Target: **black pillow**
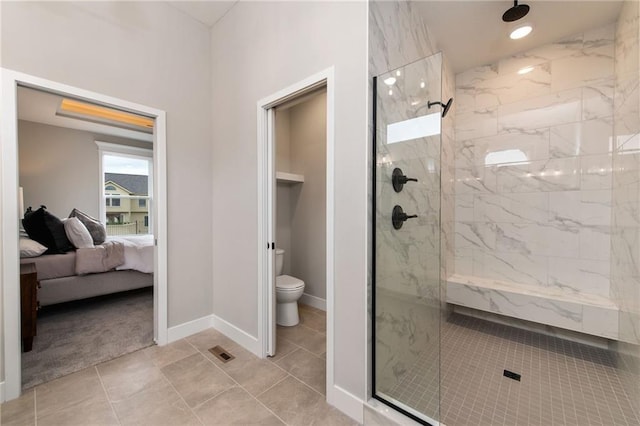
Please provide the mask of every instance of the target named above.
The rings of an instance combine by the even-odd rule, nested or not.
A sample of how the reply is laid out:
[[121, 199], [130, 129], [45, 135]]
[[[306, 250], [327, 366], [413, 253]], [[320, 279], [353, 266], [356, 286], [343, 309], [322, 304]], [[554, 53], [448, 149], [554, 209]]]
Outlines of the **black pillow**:
[[66, 235], [63, 222], [58, 218], [47, 211], [45, 206], [42, 206], [34, 212], [30, 206], [25, 213], [24, 219], [22, 220], [23, 226], [29, 237], [43, 245], [49, 250], [44, 254], [57, 254], [69, 252], [73, 248]]

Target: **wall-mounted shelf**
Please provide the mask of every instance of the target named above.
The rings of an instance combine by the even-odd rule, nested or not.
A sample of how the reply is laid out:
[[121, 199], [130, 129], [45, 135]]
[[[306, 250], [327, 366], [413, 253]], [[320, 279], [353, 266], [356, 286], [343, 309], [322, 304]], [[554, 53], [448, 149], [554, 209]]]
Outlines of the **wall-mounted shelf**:
[[304, 182], [304, 176], [299, 174], [295, 174], [283, 172], [276, 172], [276, 181], [279, 183], [291, 184], [302, 183]]

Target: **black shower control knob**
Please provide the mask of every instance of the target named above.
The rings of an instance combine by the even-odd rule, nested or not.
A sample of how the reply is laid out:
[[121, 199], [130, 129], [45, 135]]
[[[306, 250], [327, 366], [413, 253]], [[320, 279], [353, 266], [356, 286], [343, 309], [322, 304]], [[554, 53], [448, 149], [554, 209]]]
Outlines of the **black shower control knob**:
[[401, 206], [397, 205], [393, 207], [392, 216], [392, 222], [394, 229], [401, 229], [405, 221], [412, 218], [417, 218], [417, 215], [407, 215], [403, 210]]
[[419, 181], [414, 178], [410, 178], [404, 175], [404, 174], [400, 168], [395, 168], [392, 173], [392, 184], [395, 192], [400, 192], [403, 188], [404, 184], [410, 181], [417, 182]]

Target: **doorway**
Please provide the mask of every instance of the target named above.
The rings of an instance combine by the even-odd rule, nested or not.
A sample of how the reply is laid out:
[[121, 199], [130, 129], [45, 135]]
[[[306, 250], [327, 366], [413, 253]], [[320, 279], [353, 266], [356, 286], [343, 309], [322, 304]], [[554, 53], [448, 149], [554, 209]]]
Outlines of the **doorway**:
[[[334, 398], [333, 385], [333, 272], [334, 256], [333, 251], [334, 232], [333, 228], [334, 196], [333, 172], [334, 162], [333, 116], [334, 112], [333, 95], [333, 68], [319, 73], [274, 94], [258, 102], [258, 134], [259, 236], [259, 269], [258, 274], [260, 286], [259, 303], [259, 343], [264, 357], [277, 355], [276, 334], [276, 247], [280, 242], [277, 237], [277, 195], [278, 189], [277, 176], [280, 176], [281, 185], [291, 185], [291, 191], [296, 192], [294, 186], [299, 185], [300, 173], [287, 173], [276, 168], [276, 116], [278, 112], [310, 99], [314, 93], [326, 92], [326, 149], [325, 154], [326, 162], [324, 184], [326, 190], [323, 195], [325, 203], [324, 212], [324, 238], [327, 247], [323, 250], [326, 294], [324, 303], [312, 307], [309, 311], [313, 316], [313, 309], [323, 305], [326, 309], [326, 354], [326, 385], [323, 390], [330, 404]], [[301, 297], [303, 302], [312, 303], [321, 299], [316, 300], [308, 294]], [[317, 317], [322, 318], [321, 311], [316, 311]]]
[[3, 295], [3, 317], [4, 391], [3, 400], [10, 400], [18, 397], [21, 392], [21, 324], [20, 303], [18, 242], [19, 234], [18, 155], [18, 112], [17, 93], [19, 87], [25, 87], [147, 117], [153, 121], [153, 197], [152, 216], [156, 219], [152, 225], [154, 237], [153, 264], [153, 330], [154, 341], [161, 346], [167, 343], [167, 281], [166, 260], [167, 256], [166, 235], [166, 121], [164, 111], [133, 103], [2, 68], [2, 101], [1, 108], [3, 120], [0, 126], [2, 162], [0, 167], [2, 183], [0, 190], [2, 202], [2, 238], [0, 248], [3, 260], [1, 280]]

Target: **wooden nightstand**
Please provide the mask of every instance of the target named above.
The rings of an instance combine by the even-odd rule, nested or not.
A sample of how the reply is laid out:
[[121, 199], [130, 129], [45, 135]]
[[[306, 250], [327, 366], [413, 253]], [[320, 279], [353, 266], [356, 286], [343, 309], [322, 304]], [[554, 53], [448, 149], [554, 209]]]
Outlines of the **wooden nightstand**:
[[35, 263], [20, 264], [21, 311], [21, 329], [23, 345], [23, 351], [28, 352], [32, 350], [33, 338], [36, 334], [36, 323], [38, 306], [37, 297], [37, 290], [39, 286], [37, 278], [37, 272]]

